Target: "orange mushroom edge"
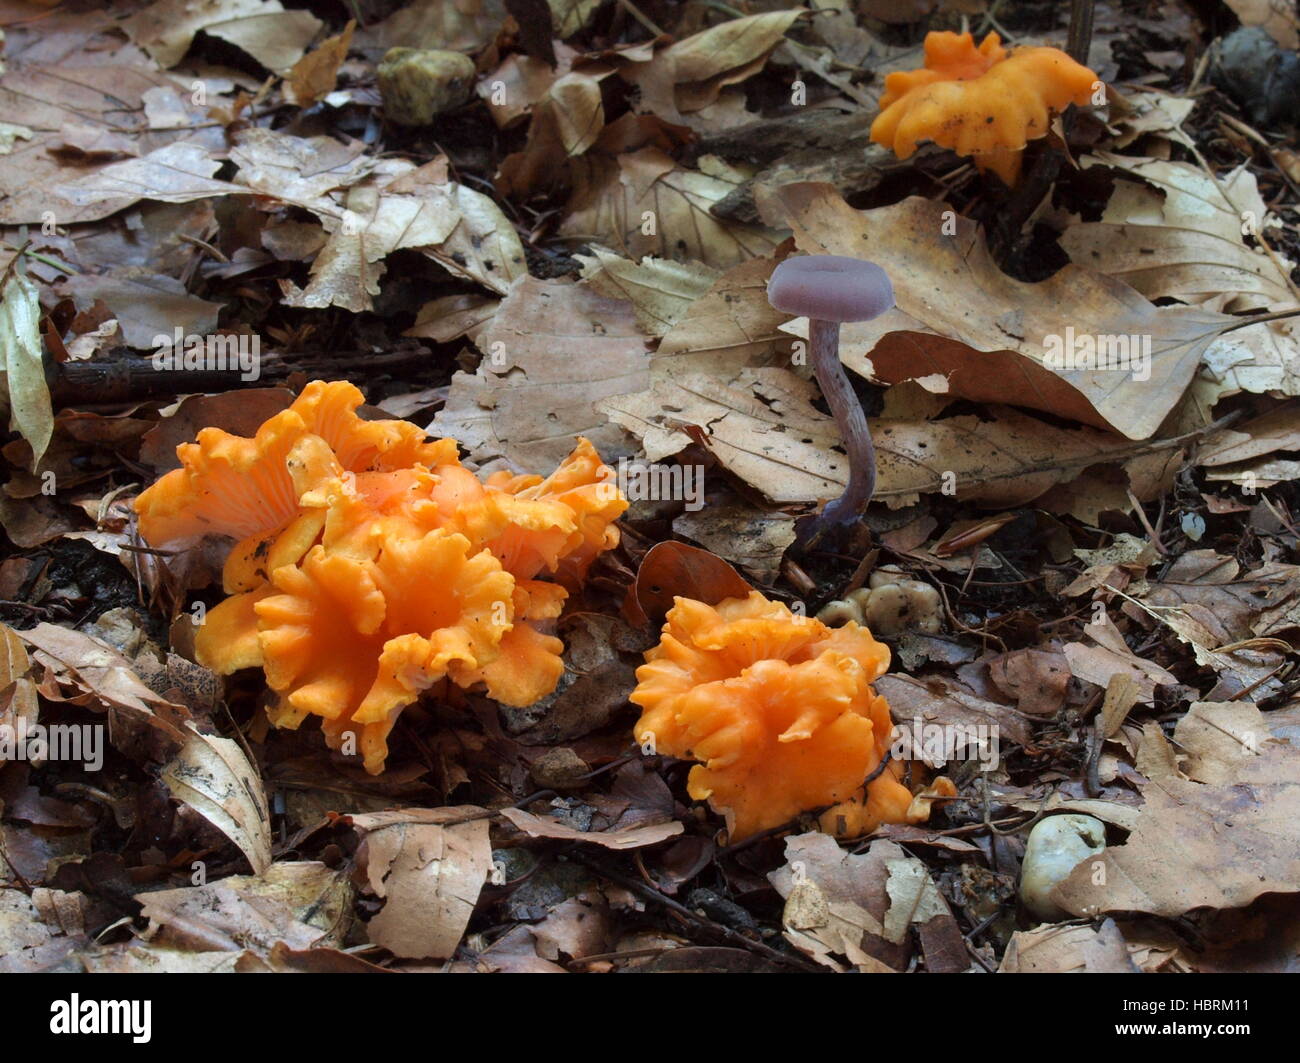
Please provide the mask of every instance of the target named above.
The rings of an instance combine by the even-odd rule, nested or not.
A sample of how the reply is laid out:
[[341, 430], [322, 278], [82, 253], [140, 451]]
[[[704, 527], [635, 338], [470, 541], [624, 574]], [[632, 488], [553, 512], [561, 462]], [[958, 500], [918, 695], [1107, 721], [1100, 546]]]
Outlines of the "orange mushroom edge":
[[[888, 702], [870, 686], [887, 670], [891, 652], [864, 627], [851, 622], [834, 629], [753, 591], [746, 598], [728, 598], [714, 606], [678, 596], [667, 615], [659, 644], [647, 652], [630, 700], [643, 710], [634, 735], [644, 750], [699, 761], [688, 774], [688, 794], [724, 814], [732, 842], [784, 825], [802, 813], [824, 808], [818, 823], [823, 831], [842, 838], [860, 837], [884, 823], [916, 823], [928, 818], [928, 802], [916, 801], [902, 781], [903, 765], [895, 759], [869, 781], [889, 751], [893, 728]], [[951, 796], [957, 792], [947, 779], [939, 779], [929, 794]]]
[[1034, 46], [1004, 49], [997, 33], [990, 33], [977, 48], [971, 34], [937, 30], [926, 36], [923, 68], [887, 74], [879, 112], [871, 127], [871, 139], [891, 149], [901, 159], [907, 159], [921, 142], [930, 141], [973, 159], [979, 170], [995, 172], [1009, 187], [1017, 183], [1025, 144], [1047, 134], [1051, 117], [1073, 104], [1084, 105], [1092, 101], [1101, 82], [1095, 73], [1055, 47]]
[[461, 463], [455, 439], [429, 440], [417, 425], [399, 420], [364, 420], [356, 412], [364, 397], [351, 383], [312, 381], [286, 410], [268, 419], [250, 440], [210, 427], [176, 450], [182, 468], [167, 473], [135, 500], [141, 537], [153, 547], [185, 545], [204, 534], [236, 539], [222, 569], [226, 599], [210, 610], [196, 637], [196, 657], [221, 675], [260, 666], [279, 701], [268, 713], [274, 726], [294, 728], [309, 716], [319, 716], [330, 747], [361, 756], [368, 773], [381, 773], [388, 754], [388, 737], [401, 712], [436, 684], [483, 685], [490, 696], [510, 706], [528, 706], [553, 691], [563, 673], [562, 642], [545, 630], [596, 556], [618, 544], [617, 519], [627, 507], [612, 472], [585, 438], [549, 478], [498, 473], [482, 481]]

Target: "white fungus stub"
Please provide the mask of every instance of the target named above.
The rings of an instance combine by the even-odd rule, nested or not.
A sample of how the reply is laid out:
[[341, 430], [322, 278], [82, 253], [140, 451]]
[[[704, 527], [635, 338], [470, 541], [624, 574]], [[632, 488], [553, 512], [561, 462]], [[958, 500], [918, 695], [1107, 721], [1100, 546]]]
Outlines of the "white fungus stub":
[[1071, 914], [1051, 901], [1051, 890], [1069, 876], [1078, 864], [1102, 852], [1105, 848], [1105, 826], [1094, 817], [1080, 814], [1052, 815], [1039, 822], [1030, 832], [1022, 864], [1020, 887], [1020, 899], [1026, 910], [1037, 919], [1048, 922], [1071, 918]]

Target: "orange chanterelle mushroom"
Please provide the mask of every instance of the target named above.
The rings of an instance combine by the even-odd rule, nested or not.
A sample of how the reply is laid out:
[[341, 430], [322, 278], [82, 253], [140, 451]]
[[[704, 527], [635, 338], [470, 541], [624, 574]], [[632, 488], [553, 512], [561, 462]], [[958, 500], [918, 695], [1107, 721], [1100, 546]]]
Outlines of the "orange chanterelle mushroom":
[[871, 126], [871, 140], [891, 148], [899, 158], [908, 158], [922, 141], [931, 141], [973, 159], [980, 171], [993, 170], [1009, 187], [1019, 178], [1023, 150], [1027, 142], [1047, 134], [1051, 114], [1061, 112], [1072, 103], [1082, 105], [1093, 99], [1101, 84], [1095, 73], [1053, 47], [1021, 47], [1008, 52], [993, 32], [977, 48], [970, 33], [930, 32], [925, 39], [925, 65], [920, 69], [887, 74], [880, 113]]
[[295, 727], [310, 714], [321, 717], [330, 746], [361, 755], [369, 773], [383, 771], [388, 737], [401, 711], [441, 679], [466, 687], [482, 682], [489, 695], [508, 705], [525, 706], [552, 692], [563, 672], [562, 643], [541, 628], [560, 614], [567, 592], [547, 574], [574, 582], [597, 555], [619, 541], [614, 522], [626, 507], [610, 470], [585, 438], [549, 478], [495, 474], [484, 483], [460, 463], [454, 439], [428, 440], [416, 425], [394, 420], [365, 421], [355, 413], [364, 398], [350, 383], [313, 381], [288, 409], [266, 421], [251, 440], [210, 428], [177, 451], [183, 467], [164, 476], [136, 500], [141, 535], [153, 546], [175, 544], [206, 534], [236, 539], [224, 565], [223, 584], [229, 597], [209, 612], [195, 642], [199, 662], [222, 674], [260, 665], [279, 700], [269, 715], [276, 727]]
[[659, 645], [647, 652], [631, 701], [644, 709], [634, 734], [644, 749], [699, 761], [688, 777], [688, 794], [724, 813], [732, 841], [784, 824], [802, 812], [832, 806], [820, 816], [822, 829], [842, 837], [860, 836], [882, 823], [918, 822], [926, 813], [911, 814], [912, 794], [901, 782], [902, 765], [894, 761], [863, 787], [890, 748], [892, 725], [888, 704], [870, 685], [888, 669], [889, 650], [855, 622], [833, 629], [755, 591], [745, 598], [729, 598], [714, 606], [678, 596], [667, 616]]

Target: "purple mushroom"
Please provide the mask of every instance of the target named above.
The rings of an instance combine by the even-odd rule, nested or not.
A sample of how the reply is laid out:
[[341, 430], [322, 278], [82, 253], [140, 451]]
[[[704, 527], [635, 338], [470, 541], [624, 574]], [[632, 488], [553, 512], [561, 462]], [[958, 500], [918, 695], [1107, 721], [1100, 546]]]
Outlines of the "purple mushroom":
[[871, 320], [894, 306], [893, 286], [884, 270], [874, 263], [842, 256], [816, 255], [787, 259], [777, 266], [768, 283], [768, 299], [773, 307], [784, 312], [808, 317], [810, 354], [814, 373], [842, 434], [849, 462], [849, 481], [842, 495], [827, 504], [815, 522], [808, 540], [814, 541], [831, 528], [856, 521], [875, 490], [876, 458], [864, 411], [841, 364], [838, 351], [840, 323]]

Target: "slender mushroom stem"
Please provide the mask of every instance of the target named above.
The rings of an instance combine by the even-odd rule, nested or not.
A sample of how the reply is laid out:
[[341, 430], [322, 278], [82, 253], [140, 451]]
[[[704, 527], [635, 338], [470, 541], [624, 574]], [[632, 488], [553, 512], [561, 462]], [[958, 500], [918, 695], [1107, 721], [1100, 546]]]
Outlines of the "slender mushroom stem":
[[842, 435], [849, 462], [849, 480], [842, 495], [828, 503], [816, 521], [822, 532], [832, 525], [848, 524], [856, 520], [874, 493], [876, 478], [876, 457], [865, 414], [839, 359], [839, 322], [809, 318], [810, 355], [815, 375]]

